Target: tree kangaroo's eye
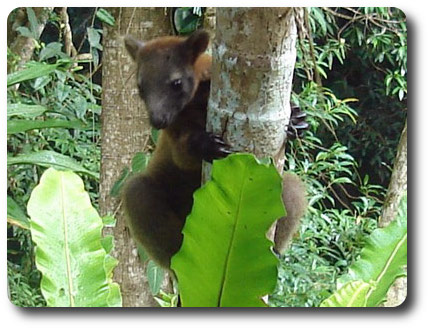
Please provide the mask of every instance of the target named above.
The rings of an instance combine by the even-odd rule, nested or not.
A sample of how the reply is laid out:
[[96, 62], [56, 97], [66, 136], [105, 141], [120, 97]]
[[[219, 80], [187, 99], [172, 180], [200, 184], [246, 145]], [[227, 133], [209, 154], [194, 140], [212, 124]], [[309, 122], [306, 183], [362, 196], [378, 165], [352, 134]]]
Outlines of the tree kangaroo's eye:
[[172, 80], [170, 84], [173, 89], [180, 89], [182, 86], [182, 80], [180, 79], [176, 79]]

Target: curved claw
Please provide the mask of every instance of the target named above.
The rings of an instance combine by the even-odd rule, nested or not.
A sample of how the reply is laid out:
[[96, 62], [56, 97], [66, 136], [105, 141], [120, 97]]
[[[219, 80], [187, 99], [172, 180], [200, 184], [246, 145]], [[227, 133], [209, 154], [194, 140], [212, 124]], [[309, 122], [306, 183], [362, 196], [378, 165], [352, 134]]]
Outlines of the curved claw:
[[292, 125], [292, 127], [296, 130], [304, 130], [308, 128], [309, 126], [309, 124], [307, 122], [303, 121], [301, 122], [300, 122], [296, 124]]
[[224, 142], [222, 138], [216, 135], [212, 134], [210, 136], [214, 143], [218, 144], [222, 146], [231, 147], [226, 143]]
[[307, 114], [305, 112], [301, 112], [301, 111], [297, 113], [292, 113], [292, 116], [291, 116], [293, 120], [296, 119], [302, 119], [306, 118]]
[[224, 141], [221, 136], [212, 133], [208, 133], [209, 140], [209, 144], [207, 152], [205, 156], [204, 155], [204, 159], [210, 162], [211, 162], [215, 159], [225, 158], [226, 157], [232, 153], [234, 152], [230, 150], [231, 146]]
[[292, 112], [299, 111], [300, 111], [300, 106], [296, 105], [297, 104], [290, 103], [290, 107]]
[[226, 157], [234, 152], [232, 152], [232, 151], [223, 147], [221, 147], [217, 150], [218, 152], [216, 153], [222, 156], [216, 158], [221, 158]]
[[305, 121], [306, 115], [307, 117], [306, 113], [301, 111], [300, 107], [294, 104], [291, 104], [291, 116], [289, 125], [286, 128], [287, 138], [292, 139], [298, 138], [302, 136], [304, 131], [305, 130], [309, 128], [309, 124]]

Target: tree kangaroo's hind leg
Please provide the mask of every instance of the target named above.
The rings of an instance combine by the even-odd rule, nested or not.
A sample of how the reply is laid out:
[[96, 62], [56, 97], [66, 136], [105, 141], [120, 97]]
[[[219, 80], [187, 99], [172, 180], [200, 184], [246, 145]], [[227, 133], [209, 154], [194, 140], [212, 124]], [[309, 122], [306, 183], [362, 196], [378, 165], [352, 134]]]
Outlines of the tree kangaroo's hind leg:
[[182, 243], [183, 236], [181, 232], [184, 222], [178, 216], [169, 206], [169, 200], [168, 191], [148, 177], [141, 175], [129, 180], [123, 191], [123, 198], [125, 210], [127, 214], [127, 221], [133, 237], [137, 243], [141, 244], [147, 254], [161, 266], [169, 270], [171, 257], [178, 251]]

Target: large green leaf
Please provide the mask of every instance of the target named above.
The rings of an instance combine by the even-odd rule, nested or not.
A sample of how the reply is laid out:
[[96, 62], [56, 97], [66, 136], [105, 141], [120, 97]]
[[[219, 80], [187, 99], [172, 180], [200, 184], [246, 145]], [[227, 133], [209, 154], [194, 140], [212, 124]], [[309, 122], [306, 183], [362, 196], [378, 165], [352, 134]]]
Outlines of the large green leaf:
[[52, 64], [41, 63], [35, 62], [28, 62], [26, 68], [9, 74], [7, 76], [7, 88], [15, 84], [25, 81], [33, 79], [47, 75], [55, 71], [60, 63]]
[[255, 307], [266, 306], [261, 298], [274, 290], [277, 278], [277, 259], [271, 250], [272, 243], [266, 237], [266, 232], [275, 220], [285, 215], [285, 211], [281, 198], [281, 178], [273, 165], [264, 165], [258, 162], [252, 154], [234, 154], [222, 160], [214, 161], [211, 179], [201, 188], [195, 192], [193, 208], [187, 219], [183, 230], [184, 238], [181, 249], [172, 259], [172, 268], [177, 275], [182, 307]]
[[14, 156], [8, 156], [7, 161], [7, 165], [26, 164], [38, 165], [45, 167], [54, 167], [58, 169], [65, 170], [71, 170], [77, 172], [84, 173], [98, 179], [100, 174], [88, 170], [82, 166], [72, 158], [52, 151], [45, 150], [36, 152], [21, 154]]
[[65, 128], [82, 129], [86, 127], [81, 121], [77, 120], [62, 120], [58, 119], [36, 120], [11, 119], [7, 121], [7, 134], [15, 134], [24, 132], [30, 130], [34, 129], [49, 128]]
[[380, 305], [384, 300], [388, 290], [397, 277], [405, 276], [405, 267], [407, 263], [407, 197], [405, 196], [401, 202], [397, 219], [384, 228], [380, 228], [373, 231], [366, 242], [359, 259], [350, 268], [348, 274], [341, 277], [338, 281], [340, 287], [349, 282], [360, 280], [371, 284], [372, 287], [367, 294], [367, 307], [374, 307]]
[[14, 103], [13, 104], [9, 103], [7, 105], [7, 117], [16, 116], [22, 116], [31, 118], [36, 117], [41, 115], [45, 112], [48, 111], [46, 110], [48, 109], [41, 105], [30, 104]]
[[107, 254], [101, 243], [103, 223], [96, 210], [92, 207], [89, 196], [84, 189], [83, 181], [75, 173], [68, 171], [58, 171], [50, 168], [42, 175], [39, 185], [33, 190], [27, 208], [31, 219], [30, 224], [31, 235], [36, 247], [36, 266], [42, 274], [41, 289], [49, 307], [98, 307], [121, 306], [121, 301], [118, 285], [111, 282], [112, 270], [117, 262]]
[[349, 282], [343, 286], [332, 295], [326, 299], [321, 303], [320, 307], [366, 307], [367, 303], [367, 295], [371, 287], [368, 283], [361, 281], [355, 281], [353, 282]]

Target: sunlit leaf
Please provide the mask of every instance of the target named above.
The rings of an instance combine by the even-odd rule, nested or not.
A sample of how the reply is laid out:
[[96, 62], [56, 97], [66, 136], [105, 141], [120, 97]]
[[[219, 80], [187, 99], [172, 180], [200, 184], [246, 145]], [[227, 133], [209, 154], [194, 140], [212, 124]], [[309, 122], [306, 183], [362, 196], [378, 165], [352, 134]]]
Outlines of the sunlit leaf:
[[396, 278], [406, 275], [404, 267], [407, 265], [407, 200], [406, 196], [402, 200], [397, 219], [389, 224], [387, 227], [374, 230], [366, 242], [359, 259], [350, 267], [349, 272], [338, 280], [338, 285], [341, 286], [348, 282], [360, 280], [368, 283], [372, 283], [372, 288], [368, 294], [368, 306], [374, 307], [379, 305], [384, 301], [387, 291], [394, 282]]
[[332, 295], [321, 303], [320, 307], [366, 307], [367, 303], [367, 295], [371, 287], [368, 283], [361, 281], [355, 281], [353, 282], [349, 282], [342, 287], [342, 288], [338, 290]]
[[50, 168], [42, 175], [39, 185], [33, 190], [28, 205], [28, 212], [31, 218], [30, 225], [32, 239], [36, 245], [36, 266], [42, 274], [41, 289], [48, 306], [55, 307], [100, 307], [121, 306], [121, 301], [118, 285], [111, 281], [112, 270], [115, 264], [113, 258], [107, 255], [102, 245], [102, 233], [103, 223], [96, 210], [92, 207], [89, 196], [85, 190], [82, 180], [73, 172], [58, 171]]

